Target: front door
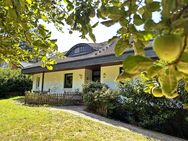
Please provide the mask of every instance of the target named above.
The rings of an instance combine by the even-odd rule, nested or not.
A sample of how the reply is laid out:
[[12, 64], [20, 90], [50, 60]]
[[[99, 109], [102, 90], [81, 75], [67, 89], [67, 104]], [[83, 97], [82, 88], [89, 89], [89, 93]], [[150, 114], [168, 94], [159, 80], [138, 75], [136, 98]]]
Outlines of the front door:
[[99, 82], [100, 82], [100, 69], [98, 70], [92, 70], [92, 81]]

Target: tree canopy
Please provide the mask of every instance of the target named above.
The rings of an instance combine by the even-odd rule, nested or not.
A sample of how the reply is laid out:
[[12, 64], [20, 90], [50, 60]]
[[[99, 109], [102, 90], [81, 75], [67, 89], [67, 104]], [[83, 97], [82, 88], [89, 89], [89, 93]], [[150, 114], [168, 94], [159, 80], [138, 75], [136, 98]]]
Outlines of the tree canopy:
[[[35, 0], [0, 0], [0, 10], [0, 38], [1, 42], [0, 55], [1, 59], [15, 62], [24, 61], [37, 56], [51, 69], [50, 65], [55, 62], [46, 55], [57, 51], [57, 47], [54, 40], [50, 39], [50, 32], [41, 24], [41, 20], [48, 23], [53, 23], [60, 32], [65, 24], [70, 26], [70, 33], [75, 30], [79, 31], [81, 34], [81, 38], [87, 38], [88, 36], [94, 41], [96, 40], [92, 30], [100, 23], [91, 24], [91, 19], [96, 18], [105, 26], [109, 27], [115, 24], [121, 25], [116, 34], [109, 42], [116, 40], [117, 44], [115, 48], [115, 52], [116, 56], [121, 56], [127, 48], [133, 48], [136, 55], [127, 57], [123, 62], [124, 72], [117, 79], [126, 79], [141, 74], [147, 81], [147, 90], [156, 94], [154, 96], [164, 96], [170, 98], [177, 97], [176, 90], [179, 79], [183, 79], [187, 84], [188, 66], [188, 48], [187, 44], [188, 26], [188, 0], [104, 0], [63, 0], [45, 0], [41, 1]], [[152, 40], [154, 40], [153, 48], [159, 59], [155, 60], [150, 59], [145, 56], [144, 49], [149, 43]], [[28, 46], [32, 47], [32, 51], [24, 50], [19, 46], [21, 41], [27, 42]], [[160, 20], [156, 22], [154, 17], [156, 13], [159, 15]]]
[[[31, 59], [36, 58], [42, 59], [44, 63], [45, 62], [49, 62], [48, 63], [53, 65], [54, 61], [47, 59], [47, 54], [53, 53], [57, 51], [57, 46], [55, 43], [56, 40], [50, 39], [51, 35], [50, 31], [47, 30], [44, 25], [40, 23], [40, 21], [53, 22], [60, 31], [63, 24], [61, 24], [62, 19], [64, 18], [63, 9], [60, 8], [58, 4], [50, 0], [51, 1], [41, 0], [43, 1], [31, 0], [1, 0], [0, 3], [0, 43], [1, 41], [0, 48], [0, 55], [1, 61], [6, 61], [11, 63], [18, 64], [22, 61], [26, 62]], [[22, 43], [25, 42], [28, 44], [26, 45], [31, 47], [31, 49], [23, 49]]]

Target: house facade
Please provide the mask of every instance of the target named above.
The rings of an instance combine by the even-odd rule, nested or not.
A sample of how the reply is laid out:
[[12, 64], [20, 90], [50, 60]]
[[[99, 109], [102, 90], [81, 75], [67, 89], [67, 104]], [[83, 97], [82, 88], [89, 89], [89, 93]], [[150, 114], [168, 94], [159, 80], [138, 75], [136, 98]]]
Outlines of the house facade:
[[[112, 89], [118, 89], [118, 82], [115, 81], [116, 78], [120, 73], [122, 69], [122, 62], [126, 56], [135, 54], [133, 53], [135, 52], [131, 49], [126, 50], [122, 56], [116, 57], [114, 53], [114, 48], [117, 42], [110, 43], [105, 42], [101, 43], [81, 43], [74, 46], [71, 49], [65, 53], [66, 58], [62, 59], [56, 59], [57, 64], [54, 65], [54, 70], [50, 71], [45, 68], [42, 68], [40, 62], [36, 63], [24, 68], [22, 71], [26, 74], [32, 74], [33, 84], [32, 90], [35, 91], [45, 92], [47, 91], [51, 93], [60, 93], [69, 92], [82, 91], [82, 85], [88, 83], [92, 81], [98, 81], [106, 84]], [[145, 55], [155, 59], [156, 56], [151, 47], [145, 47]]]

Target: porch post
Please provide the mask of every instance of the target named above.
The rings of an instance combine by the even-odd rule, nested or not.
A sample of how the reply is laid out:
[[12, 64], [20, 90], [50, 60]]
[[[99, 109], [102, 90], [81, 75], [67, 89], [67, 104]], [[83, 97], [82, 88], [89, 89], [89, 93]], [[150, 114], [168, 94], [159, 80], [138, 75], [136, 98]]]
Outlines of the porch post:
[[41, 88], [41, 92], [43, 92], [44, 84], [44, 76], [45, 72], [42, 72], [42, 83]]

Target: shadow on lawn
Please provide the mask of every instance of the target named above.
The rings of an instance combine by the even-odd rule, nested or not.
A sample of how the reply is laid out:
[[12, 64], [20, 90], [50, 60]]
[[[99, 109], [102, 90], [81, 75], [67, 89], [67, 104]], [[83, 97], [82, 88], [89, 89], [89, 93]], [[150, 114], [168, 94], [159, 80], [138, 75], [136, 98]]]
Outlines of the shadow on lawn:
[[22, 105], [30, 107], [49, 107], [49, 105], [43, 104], [44, 105], [32, 104], [26, 104], [25, 101], [25, 97], [24, 96], [22, 97], [14, 97], [13, 100], [16, 104]]
[[154, 131], [152, 131], [139, 127], [125, 123], [115, 120], [104, 117], [93, 113], [91, 113], [85, 110], [87, 108], [84, 106], [52, 106], [54, 107], [49, 107], [53, 110], [61, 110], [66, 111], [70, 113], [72, 113], [76, 115], [90, 119], [95, 121], [104, 123], [105, 124], [114, 126], [119, 127], [126, 129], [128, 129], [142, 134], [151, 137], [156, 138], [160, 140], [171, 141], [183, 141], [183, 139], [164, 134]]
[[12, 99], [14, 100], [14, 101], [18, 103], [23, 104], [25, 103], [25, 98], [23, 97], [17, 97]]

